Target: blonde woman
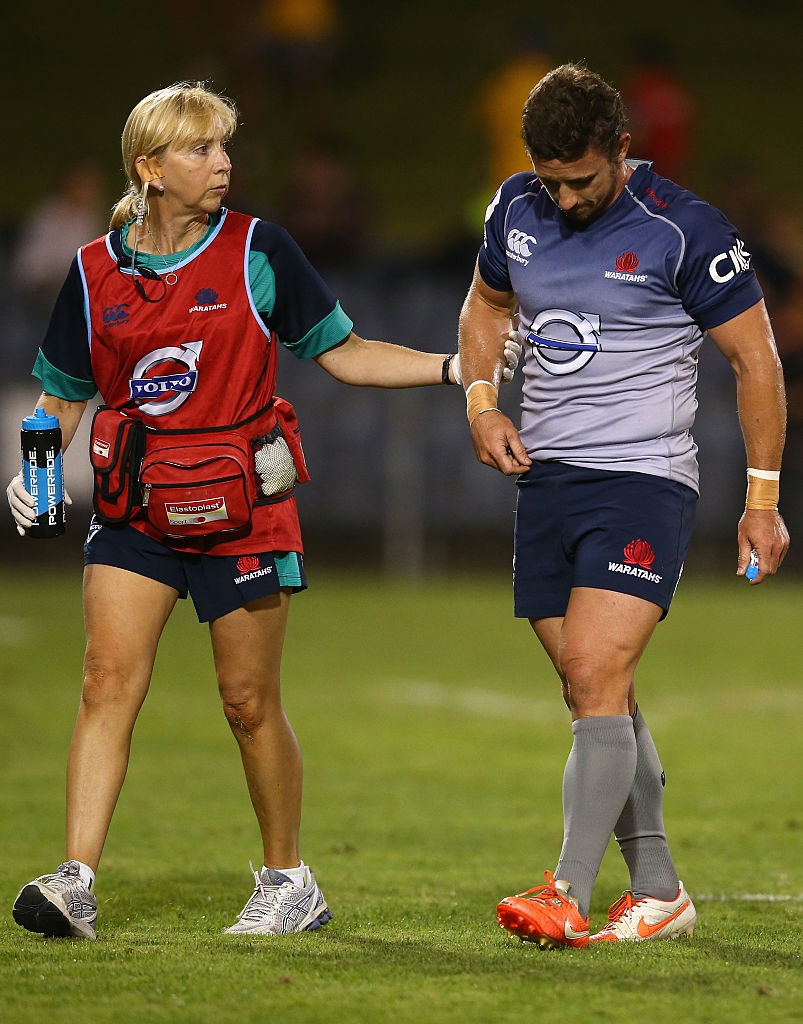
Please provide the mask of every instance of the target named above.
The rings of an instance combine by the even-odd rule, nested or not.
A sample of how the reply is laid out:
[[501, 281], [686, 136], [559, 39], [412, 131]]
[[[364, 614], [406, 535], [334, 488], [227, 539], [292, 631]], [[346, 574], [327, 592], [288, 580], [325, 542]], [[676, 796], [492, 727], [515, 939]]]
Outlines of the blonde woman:
[[[227, 934], [277, 934], [314, 929], [328, 922], [332, 913], [299, 850], [302, 762], [299, 745], [282, 708], [279, 669], [291, 595], [307, 588], [293, 482], [306, 476], [291, 408], [274, 398], [279, 343], [347, 384], [401, 388], [457, 382], [458, 360], [357, 337], [348, 316], [283, 228], [224, 208], [233, 169], [226, 147], [238, 123], [234, 104], [200, 83], [180, 83], [147, 95], [130, 114], [121, 138], [128, 188], [113, 212], [110, 233], [82, 247], [72, 263], [34, 367], [43, 389], [37, 404], [60, 419], [65, 447], [71, 442], [88, 401], [99, 393], [107, 410], [93, 427], [90, 457], [96, 472], [96, 508], [85, 546], [84, 607], [87, 637], [82, 694], [68, 759], [66, 859], [53, 874], [41, 876], [21, 889], [12, 911], [19, 925], [45, 935], [96, 938], [95, 876], [126, 771], [133, 727], [147, 693], [160, 635], [178, 599], [191, 595], [200, 621], [207, 623], [223, 709], [239, 748], [264, 851], [252, 894]], [[233, 492], [222, 478], [205, 491], [171, 491], [163, 476], [177, 462], [192, 476], [191, 448], [220, 451], [223, 437], [250, 448], [251, 463]], [[22, 534], [33, 522], [32, 501], [18, 476], [8, 487], [9, 506]], [[153, 481], [148, 485], [135, 441], [144, 447]], [[153, 448], [168, 445], [174, 462], [151, 458]], [[114, 462], [117, 441], [123, 437], [130, 459]], [[499, 375], [511, 374], [501, 337]], [[116, 478], [125, 501], [106, 485]]]

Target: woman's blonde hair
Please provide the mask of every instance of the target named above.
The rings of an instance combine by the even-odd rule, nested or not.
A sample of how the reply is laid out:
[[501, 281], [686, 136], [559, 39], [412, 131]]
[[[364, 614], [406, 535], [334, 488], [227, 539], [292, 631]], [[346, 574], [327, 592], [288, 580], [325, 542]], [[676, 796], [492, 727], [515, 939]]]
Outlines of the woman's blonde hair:
[[122, 133], [123, 170], [129, 176], [126, 191], [113, 209], [110, 224], [111, 229], [119, 228], [136, 216], [138, 203], [141, 193], [147, 203], [147, 187], [143, 188], [136, 169], [136, 161], [139, 156], [158, 157], [170, 146], [181, 148], [199, 140], [211, 138], [220, 131], [228, 140], [237, 128], [237, 109], [231, 100], [210, 90], [204, 82], [180, 82], [153, 92], [140, 101], [130, 113]]

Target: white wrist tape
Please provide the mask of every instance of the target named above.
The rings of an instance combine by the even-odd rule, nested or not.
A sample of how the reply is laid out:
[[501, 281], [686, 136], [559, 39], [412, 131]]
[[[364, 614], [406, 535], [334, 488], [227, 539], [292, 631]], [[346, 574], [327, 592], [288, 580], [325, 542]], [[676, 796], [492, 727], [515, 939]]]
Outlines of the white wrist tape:
[[[498, 411], [498, 390], [491, 382], [484, 380], [476, 380], [466, 388], [467, 414], [469, 425], [473, 423], [479, 414], [489, 411]], [[471, 394], [473, 388], [478, 388], [475, 393]]]
[[495, 389], [495, 385], [491, 382], [486, 380], [478, 379], [473, 382], [467, 387], [465, 392], [467, 396], [474, 387], [484, 384], [489, 386]]

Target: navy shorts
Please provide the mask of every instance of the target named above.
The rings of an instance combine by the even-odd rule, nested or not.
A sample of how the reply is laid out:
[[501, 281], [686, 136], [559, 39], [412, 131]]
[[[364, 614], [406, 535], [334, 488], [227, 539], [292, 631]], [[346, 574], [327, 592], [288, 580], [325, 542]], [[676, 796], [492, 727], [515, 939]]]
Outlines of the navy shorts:
[[103, 526], [93, 518], [84, 547], [84, 563], [109, 565], [128, 570], [174, 588], [183, 600], [190, 593], [200, 622], [212, 621], [248, 603], [286, 588], [296, 592], [308, 588], [302, 554], [295, 552], [272, 552], [231, 556], [220, 556], [182, 552], [154, 540], [131, 526], [115, 527]]
[[678, 583], [694, 525], [697, 495], [690, 487], [663, 478], [639, 473], [603, 471], [555, 463], [537, 463], [519, 479], [514, 552], [514, 615], [531, 619], [565, 615], [572, 587], [594, 588], [633, 595], [658, 605], [666, 616]]

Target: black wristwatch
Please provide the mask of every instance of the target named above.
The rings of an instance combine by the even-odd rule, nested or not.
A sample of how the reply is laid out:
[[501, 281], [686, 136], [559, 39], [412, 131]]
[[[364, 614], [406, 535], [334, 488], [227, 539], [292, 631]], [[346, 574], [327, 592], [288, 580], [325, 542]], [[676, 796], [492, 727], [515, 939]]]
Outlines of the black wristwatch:
[[448, 385], [453, 385], [457, 382], [449, 379], [449, 369], [452, 361], [457, 353], [451, 353], [445, 357], [442, 366], [442, 383]]

